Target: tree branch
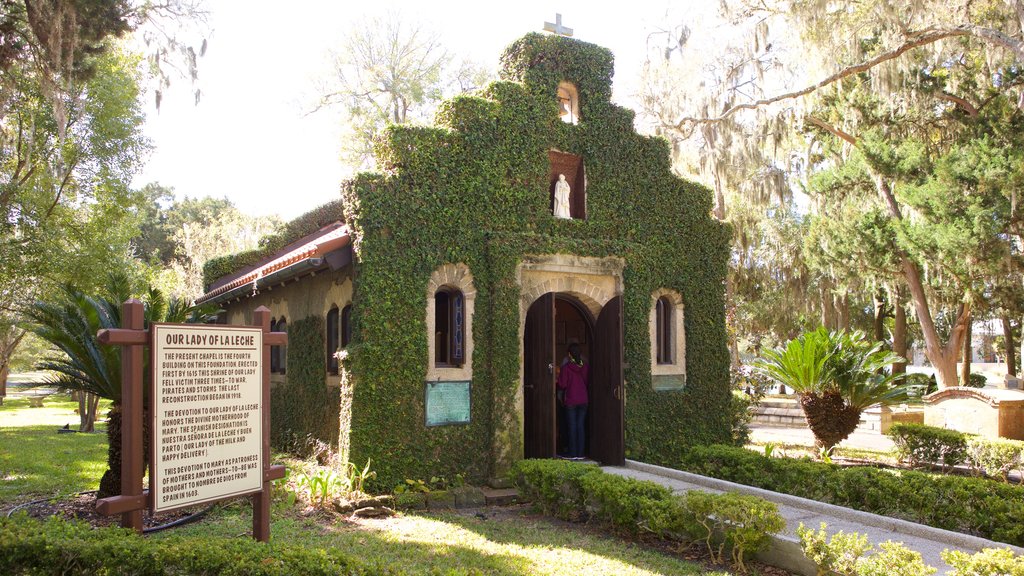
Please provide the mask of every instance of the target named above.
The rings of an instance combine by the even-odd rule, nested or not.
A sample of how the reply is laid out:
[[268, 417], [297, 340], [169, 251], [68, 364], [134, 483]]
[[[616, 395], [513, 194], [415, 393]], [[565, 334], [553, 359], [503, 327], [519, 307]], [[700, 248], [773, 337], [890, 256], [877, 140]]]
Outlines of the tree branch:
[[994, 29], [968, 24], [964, 24], [951, 28], [931, 28], [909, 34], [907, 41], [897, 47], [858, 64], [846, 67], [818, 82], [802, 89], [732, 106], [720, 115], [713, 117], [684, 117], [671, 124], [666, 125], [686, 134], [695, 125], [721, 122], [738, 112], [744, 110], [752, 110], [782, 101], [799, 98], [851, 76], [867, 71], [881, 64], [897, 58], [911, 50], [953, 37], [972, 36], [1003, 47], [1011, 51], [1019, 62], [1024, 62], [1024, 42]]
[[965, 99], [944, 91], [937, 94], [938, 99], [946, 100], [954, 103], [963, 109], [970, 117], [974, 118], [978, 116], [979, 109]]
[[837, 128], [814, 116], [808, 116], [805, 121], [817, 126], [852, 145], [856, 146], [857, 140], [855, 137]]

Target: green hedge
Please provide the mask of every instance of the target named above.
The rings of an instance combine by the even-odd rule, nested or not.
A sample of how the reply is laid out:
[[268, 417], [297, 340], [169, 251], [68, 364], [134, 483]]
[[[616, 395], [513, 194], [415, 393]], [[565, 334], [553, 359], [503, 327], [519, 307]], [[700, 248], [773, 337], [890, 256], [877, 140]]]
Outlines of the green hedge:
[[867, 467], [843, 468], [830, 464], [784, 458], [769, 458], [746, 449], [727, 446], [692, 447], [676, 464], [677, 468], [716, 478], [924, 524], [936, 527], [975, 535], [1015, 545], [1024, 545], [1024, 488], [978, 478], [928, 474], [914, 471], [892, 471]]
[[339, 427], [340, 389], [326, 384], [325, 319], [312, 316], [288, 324], [288, 344], [286, 348], [286, 383], [271, 388], [271, 441], [275, 448], [306, 456], [307, 440], [315, 439], [333, 446], [338, 445]]
[[594, 465], [566, 461], [533, 459], [520, 461], [513, 466], [510, 477], [522, 497], [532, 501], [546, 513], [565, 519], [582, 519], [591, 515], [620, 531], [635, 536], [642, 534], [655, 536], [665, 540], [704, 543], [715, 559], [722, 561], [725, 548], [730, 550], [733, 564], [742, 570], [745, 557], [767, 548], [771, 534], [783, 531], [786, 525], [775, 504], [757, 497], [735, 493], [715, 494], [699, 491], [690, 491], [683, 495], [674, 495], [671, 490], [655, 482], [637, 480], [606, 473]]
[[914, 467], [927, 464], [941, 466], [945, 468], [963, 464], [967, 458], [967, 435], [958, 431], [912, 423], [899, 423], [893, 425], [886, 434], [893, 440], [898, 459]]
[[247, 538], [188, 538], [173, 536], [158, 539], [142, 537], [130, 531], [118, 528], [94, 529], [86, 523], [53, 519], [41, 521], [23, 515], [12, 518], [0, 518], [0, 573], [9, 576], [32, 575], [67, 575], [126, 574], [137, 576], [185, 574], [194, 575], [281, 576], [378, 574], [382, 572], [361, 567], [358, 562], [336, 549], [309, 549], [301, 547], [259, 543]]

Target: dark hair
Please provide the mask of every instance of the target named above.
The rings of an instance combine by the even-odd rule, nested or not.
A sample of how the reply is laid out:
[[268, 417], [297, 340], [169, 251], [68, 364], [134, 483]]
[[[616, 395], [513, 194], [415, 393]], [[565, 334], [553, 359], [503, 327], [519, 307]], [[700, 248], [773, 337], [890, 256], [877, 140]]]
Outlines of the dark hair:
[[575, 342], [568, 344], [568, 352], [571, 358], [578, 363], [581, 361], [579, 344]]

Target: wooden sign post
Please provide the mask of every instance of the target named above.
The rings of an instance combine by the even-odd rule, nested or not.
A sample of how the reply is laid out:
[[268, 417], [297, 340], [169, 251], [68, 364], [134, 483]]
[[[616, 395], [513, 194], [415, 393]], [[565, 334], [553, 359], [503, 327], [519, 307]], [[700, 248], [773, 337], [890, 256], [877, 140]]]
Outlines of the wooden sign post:
[[[121, 495], [97, 500], [97, 509], [102, 515], [122, 514], [122, 526], [142, 533], [142, 510], [147, 507], [155, 513], [246, 494], [251, 495], [253, 507], [253, 538], [264, 542], [269, 540], [270, 481], [284, 477], [284, 466], [270, 466], [270, 347], [286, 344], [287, 334], [270, 331], [270, 311], [262, 306], [254, 312], [255, 327], [191, 324], [159, 324], [144, 330], [143, 304], [134, 298], [122, 304], [122, 329], [101, 330], [97, 335], [100, 343], [122, 346], [122, 430]], [[143, 446], [143, 347], [150, 346], [151, 379], [149, 391], [150, 446]], [[150, 455], [150, 490], [143, 490], [143, 449]]]

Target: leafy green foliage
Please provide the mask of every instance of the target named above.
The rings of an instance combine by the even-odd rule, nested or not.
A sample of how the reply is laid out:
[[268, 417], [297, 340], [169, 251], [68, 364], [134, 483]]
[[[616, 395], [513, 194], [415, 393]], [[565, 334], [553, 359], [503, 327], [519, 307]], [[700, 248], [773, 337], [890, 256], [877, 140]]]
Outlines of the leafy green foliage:
[[338, 387], [326, 387], [325, 325], [322, 317], [311, 316], [288, 324], [288, 343], [286, 349], [287, 382], [271, 388], [271, 439], [276, 448], [304, 454], [315, 440], [328, 445], [337, 445], [339, 431], [338, 426], [340, 399]]
[[982, 472], [991, 477], [999, 478], [1004, 482], [1008, 482], [1008, 472], [1015, 470], [1019, 472], [1024, 471], [1024, 442], [1000, 438], [988, 438], [977, 436], [971, 436], [966, 439], [966, 459], [971, 468], [977, 472]]
[[277, 232], [263, 237], [259, 241], [259, 247], [234, 254], [211, 258], [203, 264], [203, 286], [207, 288], [216, 280], [241, 268], [255, 264], [302, 237], [316, 232], [325, 226], [344, 219], [343, 207], [341, 201], [334, 201], [318, 207], [282, 225]]
[[728, 547], [734, 566], [745, 572], [744, 559], [767, 547], [771, 535], [785, 529], [785, 523], [775, 504], [757, 497], [733, 493], [715, 494], [693, 490], [682, 496], [675, 496], [668, 488], [652, 482], [632, 479], [605, 473], [593, 465], [553, 460], [523, 460], [514, 465], [510, 476], [522, 496], [537, 503], [546, 514], [554, 514], [561, 518], [584, 517], [588, 512], [617, 529], [631, 535], [651, 533], [663, 539], [704, 542], [717, 562], [723, 561], [723, 553]]
[[967, 447], [968, 435], [958, 431], [912, 423], [899, 423], [893, 425], [886, 434], [894, 441], [897, 458], [911, 466], [936, 465], [946, 468], [963, 464], [968, 457]]
[[[730, 437], [728, 371], [722, 284], [726, 271], [729, 229], [711, 219], [709, 190], [672, 175], [667, 143], [635, 134], [632, 113], [610, 103], [612, 56], [607, 50], [576, 40], [529, 34], [506, 49], [504, 78], [474, 96], [462, 95], [440, 105], [434, 127], [390, 125], [376, 140], [379, 174], [362, 174], [342, 187], [342, 200], [322, 207], [289, 224], [260, 251], [206, 264], [206, 281], [256, 261], [327, 224], [343, 219], [351, 230], [356, 261], [352, 341], [345, 364], [352, 386], [351, 458], [355, 461], [373, 460], [378, 470], [377, 487], [390, 488], [409, 478], [451, 477], [463, 472], [471, 482], [502, 474], [523, 452], [517, 395], [520, 385], [520, 287], [516, 282], [516, 267], [532, 255], [567, 254], [599, 258], [616, 256], [626, 260], [623, 295], [627, 396], [625, 411], [627, 455], [653, 462], [669, 462], [691, 443], [728, 441]], [[444, 264], [465, 264], [474, 276], [475, 302], [470, 424], [425, 428], [423, 380], [427, 372], [426, 293], [431, 274]], [[686, 302], [687, 388], [680, 391], [656, 392], [651, 384], [648, 325], [651, 294], [660, 287], [678, 291]], [[549, 209], [549, 151], [553, 148], [583, 157], [586, 172], [587, 219], [556, 220]], [[560, 81], [574, 82], [580, 94], [580, 124], [558, 122], [556, 93]], [[310, 356], [290, 363], [289, 371], [301, 362], [322, 362]], [[288, 400], [275, 390], [275, 407]], [[321, 350], [324, 343], [310, 341], [309, 348]]]
[[955, 569], [947, 574], [953, 576], [1024, 576], [1024, 557], [1015, 555], [1012, 550], [1007, 548], [1001, 549], [987, 548], [971, 556], [961, 551], [944, 550], [942, 554], [943, 560]]
[[335, 548], [315, 548], [259, 543], [247, 538], [219, 539], [175, 537], [156, 539], [142, 537], [128, 530], [116, 528], [93, 528], [85, 523], [52, 518], [44, 522], [23, 515], [12, 518], [0, 517], [0, 572], [12, 575], [52, 573], [80, 575], [114, 573], [158, 576], [170, 573], [279, 576], [294, 575], [374, 574], [376, 570], [362, 570], [356, 561]]
[[925, 565], [921, 554], [907, 548], [901, 543], [889, 541], [879, 544], [879, 552], [869, 555], [865, 554], [873, 549], [866, 536], [855, 533], [847, 534], [841, 531], [829, 537], [826, 531], [827, 526], [823, 521], [818, 532], [801, 525], [797, 531], [804, 553], [818, 568], [818, 576], [886, 576], [890, 575], [907, 576], [927, 576], [936, 572], [936, 568]]
[[823, 521], [817, 531], [806, 527], [801, 523], [797, 530], [797, 535], [800, 539], [803, 552], [818, 568], [817, 576], [835, 575], [840, 576], [854, 576], [856, 572], [856, 566], [859, 559], [872, 549], [872, 545], [868, 542], [867, 536], [856, 533], [847, 534], [841, 531], [836, 533], [829, 537], [826, 530], [827, 526]]
[[892, 404], [906, 399], [906, 387], [893, 385], [898, 375], [893, 372], [884, 372], [893, 364], [904, 359], [885, 350], [882, 342], [872, 342], [859, 332], [830, 332], [823, 328], [796, 337], [780, 349], [765, 351], [765, 359], [755, 363], [754, 367], [773, 380], [794, 389], [798, 396], [809, 425], [820, 447], [827, 451], [855, 430], [863, 410], [874, 404]]
[[978, 535], [1001, 542], [1017, 545], [1024, 543], [1024, 488], [984, 479], [942, 475], [934, 475], [913, 471], [896, 472], [866, 467], [842, 468], [835, 465], [783, 458], [769, 458], [746, 449], [727, 446], [694, 446], [674, 466], [679, 469], [765, 489], [912, 521], [940, 528]]

